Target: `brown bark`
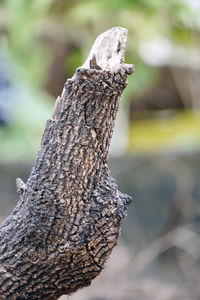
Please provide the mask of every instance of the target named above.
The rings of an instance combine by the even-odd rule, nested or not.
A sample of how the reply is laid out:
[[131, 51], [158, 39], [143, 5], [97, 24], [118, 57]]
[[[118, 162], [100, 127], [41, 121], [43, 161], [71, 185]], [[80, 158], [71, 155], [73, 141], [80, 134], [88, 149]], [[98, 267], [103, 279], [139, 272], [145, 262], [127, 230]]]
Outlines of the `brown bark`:
[[58, 97], [52, 118], [48, 119], [36, 161], [26, 184], [17, 178], [17, 188], [19, 199], [17, 206], [0, 227], [0, 299], [55, 299], [64, 294], [69, 294], [81, 287], [89, 285], [92, 279], [98, 275], [104, 267], [105, 263], [117, 241], [120, 230], [120, 224], [127, 211], [127, 205], [130, 201], [130, 197], [118, 191], [116, 182], [110, 175], [107, 164], [109, 146], [121, 94], [127, 83], [127, 75], [133, 71], [132, 67], [121, 62], [116, 70], [100, 69], [94, 56], [90, 64], [90, 68], [78, 68], [72, 79], [67, 80], [61, 97]]

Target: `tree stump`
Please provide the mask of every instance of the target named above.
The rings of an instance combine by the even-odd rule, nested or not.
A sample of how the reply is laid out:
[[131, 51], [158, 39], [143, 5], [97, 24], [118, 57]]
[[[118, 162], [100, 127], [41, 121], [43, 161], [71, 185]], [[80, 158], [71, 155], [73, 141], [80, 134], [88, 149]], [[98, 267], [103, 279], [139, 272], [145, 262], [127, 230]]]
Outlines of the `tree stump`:
[[63, 294], [70, 294], [82, 287], [89, 285], [92, 279], [96, 277], [104, 267], [105, 263], [117, 241], [119, 235], [121, 222], [126, 213], [131, 198], [119, 192], [115, 181], [111, 176], [107, 165], [109, 148], [112, 134], [121, 94], [127, 83], [127, 75], [134, 71], [133, 65], [124, 64], [124, 58], [127, 33], [127, 29], [115, 27], [100, 35], [95, 42], [87, 59], [83, 66], [77, 69], [73, 77], [66, 82], [61, 97], [57, 98], [52, 118], [48, 119], [35, 164], [25, 185], [21, 179], [16, 180], [19, 200], [15, 208], [0, 227], [0, 299], [56, 299]]

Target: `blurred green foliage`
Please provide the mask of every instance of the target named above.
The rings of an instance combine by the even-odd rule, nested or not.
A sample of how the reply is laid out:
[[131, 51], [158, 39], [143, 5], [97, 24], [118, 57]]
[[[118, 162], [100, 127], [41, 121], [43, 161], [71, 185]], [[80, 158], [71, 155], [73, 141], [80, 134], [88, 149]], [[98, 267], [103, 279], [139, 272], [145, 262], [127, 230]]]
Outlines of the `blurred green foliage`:
[[158, 116], [151, 119], [145, 120], [140, 120], [136, 122], [130, 126], [130, 153], [134, 148], [134, 153], [146, 153], [147, 148], [150, 153], [154, 153], [155, 149], [161, 153], [165, 148], [165, 151], [174, 151], [176, 152], [178, 148], [180, 153], [188, 153], [194, 149], [199, 148], [200, 142], [200, 112], [193, 113], [193, 112], [189, 110], [185, 110], [184, 112], [180, 112], [171, 116], [171, 118], [166, 118]]
[[[195, 12], [188, 7], [183, 0], [171, 0], [167, 1], [153, 0], [88, 0], [84, 1], [46, 0], [7, 0], [2, 2], [1, 9], [1, 20], [0, 26], [6, 30], [6, 37], [8, 44], [8, 48], [15, 60], [34, 84], [44, 85], [50, 63], [51, 63], [53, 52], [52, 48], [45, 42], [45, 38], [50, 36], [55, 41], [60, 38], [70, 44], [72, 40], [80, 48], [69, 58], [70, 62], [66, 63], [66, 67], [72, 72], [76, 66], [76, 62], [81, 63], [86, 56], [91, 45], [97, 35], [113, 26], [123, 26], [129, 29], [127, 57], [138, 66], [138, 73], [142, 67], [141, 73], [145, 75], [142, 81], [144, 88], [146, 81], [149, 85], [149, 76], [146, 77], [148, 66], [142, 62], [138, 50], [141, 41], [148, 40], [161, 35], [178, 43], [191, 43], [190, 37], [190, 28], [195, 29]], [[135, 78], [135, 86], [137, 86], [137, 78]], [[75, 61], [71, 58], [76, 57]], [[75, 65], [71, 64], [72, 60]]]
[[63, 45], [73, 48], [67, 53], [62, 65], [67, 77], [72, 75], [76, 67], [83, 63], [94, 40], [98, 34], [114, 26], [120, 26], [125, 27], [129, 30], [126, 61], [136, 65], [136, 75], [129, 78], [129, 88], [125, 93], [124, 97], [126, 101], [134, 98], [133, 96], [142, 94], [158, 80], [160, 70], [147, 65], [141, 57], [139, 49], [142, 42], [151, 40], [161, 36], [177, 44], [188, 46], [198, 43], [197, 23], [198, 24], [196, 11], [187, 5], [187, 1], [179, 0], [170, 0], [166, 1], [154, 0], [81, 0], [5, 0], [0, 2], [0, 26], [2, 33], [0, 37], [0, 51], [6, 51], [16, 70], [14, 81], [20, 86], [19, 101], [12, 123], [6, 128], [0, 128], [0, 154], [3, 159], [13, 160], [18, 159], [32, 159], [35, 155], [47, 116], [50, 116], [53, 104], [51, 97], [46, 90], [46, 86], [52, 72], [51, 67], [57, 54]]

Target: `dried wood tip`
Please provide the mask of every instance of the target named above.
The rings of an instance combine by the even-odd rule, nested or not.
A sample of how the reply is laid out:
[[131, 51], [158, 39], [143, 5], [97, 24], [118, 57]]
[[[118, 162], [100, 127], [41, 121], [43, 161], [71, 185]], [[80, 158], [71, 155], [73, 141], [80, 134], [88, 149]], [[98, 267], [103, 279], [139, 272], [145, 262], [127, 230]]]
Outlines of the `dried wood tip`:
[[133, 65], [129, 65], [124, 63], [125, 59], [125, 53], [127, 38], [127, 33], [128, 33], [127, 29], [120, 27], [114, 27], [109, 30], [99, 35], [95, 41], [92, 47], [88, 57], [82, 67], [85, 68], [90, 68], [94, 66], [94, 68], [99, 67], [97, 69], [107, 70], [111, 71], [115, 71], [122, 68], [130, 75], [134, 70]]

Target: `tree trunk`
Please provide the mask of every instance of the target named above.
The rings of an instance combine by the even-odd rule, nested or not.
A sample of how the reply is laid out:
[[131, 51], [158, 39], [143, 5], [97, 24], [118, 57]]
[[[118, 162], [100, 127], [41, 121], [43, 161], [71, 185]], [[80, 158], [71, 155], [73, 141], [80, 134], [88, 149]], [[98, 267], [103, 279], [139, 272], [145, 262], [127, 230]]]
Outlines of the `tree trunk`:
[[64, 294], [69, 294], [81, 287], [89, 285], [92, 279], [98, 275], [104, 267], [105, 262], [117, 242], [121, 222], [127, 210], [127, 205], [130, 201], [130, 197], [118, 191], [116, 182], [110, 175], [107, 164], [109, 146], [121, 94], [127, 83], [127, 75], [133, 73], [133, 66], [124, 64], [124, 58], [127, 30], [120, 27], [116, 27], [100, 35], [95, 42], [88, 58], [82, 67], [77, 69], [72, 79], [67, 80], [61, 97], [57, 99], [52, 118], [48, 119], [36, 161], [26, 184], [17, 178], [17, 190], [19, 197], [19, 202], [13, 211], [5, 220], [0, 228], [0, 299], [55, 299]]

